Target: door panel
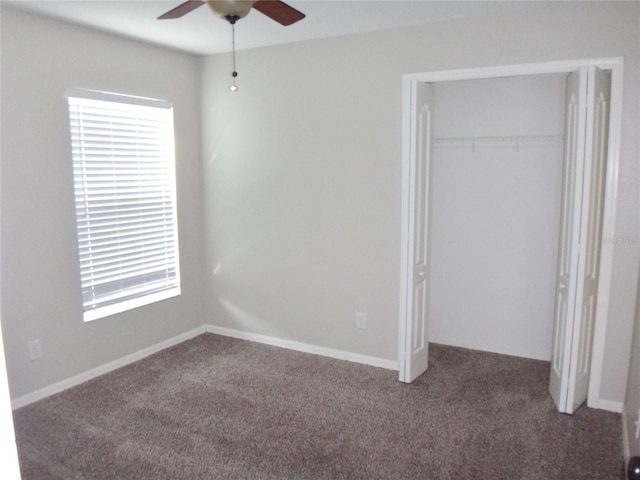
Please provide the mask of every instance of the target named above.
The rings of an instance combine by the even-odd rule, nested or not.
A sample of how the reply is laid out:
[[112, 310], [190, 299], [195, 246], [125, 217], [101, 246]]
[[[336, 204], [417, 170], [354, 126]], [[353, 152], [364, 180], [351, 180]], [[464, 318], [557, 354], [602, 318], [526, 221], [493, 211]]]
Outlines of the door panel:
[[571, 370], [568, 388], [568, 410], [572, 413], [587, 399], [594, 325], [595, 321], [599, 275], [599, 263], [600, 257], [606, 164], [608, 145], [608, 127], [610, 96], [610, 75], [594, 67], [589, 70], [588, 78], [589, 90], [586, 130], [585, 165], [582, 222], [581, 226], [580, 255], [584, 260], [579, 263], [578, 280], [578, 300], [576, 316], [579, 321], [579, 336], [574, 336], [572, 348], [572, 362], [576, 365]]
[[409, 383], [426, 371], [428, 364], [428, 327], [429, 273], [430, 258], [429, 254], [428, 223], [430, 216], [430, 172], [432, 160], [433, 104], [433, 88], [430, 84], [416, 83], [414, 93], [416, 101], [412, 103], [414, 107], [411, 118], [411, 177], [412, 181], [410, 195], [408, 237], [411, 260], [408, 270], [408, 303], [411, 307], [408, 311], [410, 316], [407, 320], [407, 344], [411, 348], [405, 358], [405, 377], [403, 381]]
[[576, 273], [579, 251], [577, 244], [579, 239], [580, 215], [582, 196], [582, 183], [576, 180], [582, 178], [585, 140], [585, 118], [582, 112], [586, 110], [587, 94], [587, 85], [586, 70], [581, 70], [571, 73], [567, 78], [565, 120], [565, 153], [564, 157], [558, 267], [556, 287], [556, 300], [551, 362], [550, 393], [560, 412], [566, 411], [570, 362], [576, 287]]
[[598, 270], [602, 223], [604, 185], [607, 149], [609, 98], [610, 83], [608, 74], [593, 67], [584, 67], [567, 77], [565, 149], [558, 270], [550, 381], [550, 393], [560, 412], [572, 413], [586, 400], [588, 388], [592, 342], [597, 298]]

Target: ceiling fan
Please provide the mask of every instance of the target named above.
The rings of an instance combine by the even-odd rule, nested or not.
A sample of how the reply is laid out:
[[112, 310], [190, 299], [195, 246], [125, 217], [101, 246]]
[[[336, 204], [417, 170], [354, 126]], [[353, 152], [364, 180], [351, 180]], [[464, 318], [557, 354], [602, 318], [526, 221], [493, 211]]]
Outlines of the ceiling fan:
[[305, 15], [294, 8], [279, 0], [209, 0], [188, 0], [162, 15], [157, 19], [173, 19], [181, 17], [206, 3], [220, 17], [225, 19], [233, 24], [238, 20], [246, 16], [250, 11], [253, 8], [281, 24], [287, 26], [305, 18]]
[[304, 14], [294, 8], [279, 0], [188, 0], [157, 18], [160, 20], [180, 18], [195, 9], [207, 3], [216, 15], [228, 21], [232, 27], [232, 48], [233, 52], [232, 69], [232, 84], [229, 88], [231, 92], [235, 92], [239, 89], [236, 85], [235, 80], [238, 74], [235, 67], [235, 23], [240, 19], [246, 17], [252, 8], [257, 10], [270, 18], [283, 25], [287, 26], [305, 18]]

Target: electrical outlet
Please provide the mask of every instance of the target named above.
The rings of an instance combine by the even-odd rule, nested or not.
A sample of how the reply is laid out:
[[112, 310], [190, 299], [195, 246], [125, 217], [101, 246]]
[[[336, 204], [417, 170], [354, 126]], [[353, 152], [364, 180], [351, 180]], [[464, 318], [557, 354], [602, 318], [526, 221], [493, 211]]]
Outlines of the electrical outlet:
[[365, 329], [366, 327], [366, 322], [367, 320], [366, 313], [362, 312], [356, 312], [356, 328], [361, 329]]
[[34, 361], [42, 357], [43, 355], [41, 344], [39, 339], [35, 339], [28, 342], [28, 347], [30, 360]]

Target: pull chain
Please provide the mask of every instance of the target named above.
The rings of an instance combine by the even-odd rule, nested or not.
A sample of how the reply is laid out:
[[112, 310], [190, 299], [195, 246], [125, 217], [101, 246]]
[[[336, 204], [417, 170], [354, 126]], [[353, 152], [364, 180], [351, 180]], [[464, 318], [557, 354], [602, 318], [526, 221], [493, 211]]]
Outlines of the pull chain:
[[235, 19], [228, 19], [231, 24], [232, 28], [232, 84], [229, 88], [230, 92], [235, 92], [239, 89], [236, 85], [235, 81], [238, 74], [236, 70], [236, 62], [235, 39]]

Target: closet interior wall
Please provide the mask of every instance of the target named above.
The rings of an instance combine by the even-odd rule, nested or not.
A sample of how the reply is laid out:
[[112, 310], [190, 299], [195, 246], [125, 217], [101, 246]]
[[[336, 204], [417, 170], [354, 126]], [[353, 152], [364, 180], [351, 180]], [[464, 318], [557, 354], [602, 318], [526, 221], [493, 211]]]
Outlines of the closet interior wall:
[[431, 248], [432, 257], [429, 320], [430, 342], [545, 360], [550, 360], [555, 297], [556, 268], [558, 248], [563, 151], [565, 75], [556, 74], [480, 80], [435, 83], [434, 142], [432, 181]]

